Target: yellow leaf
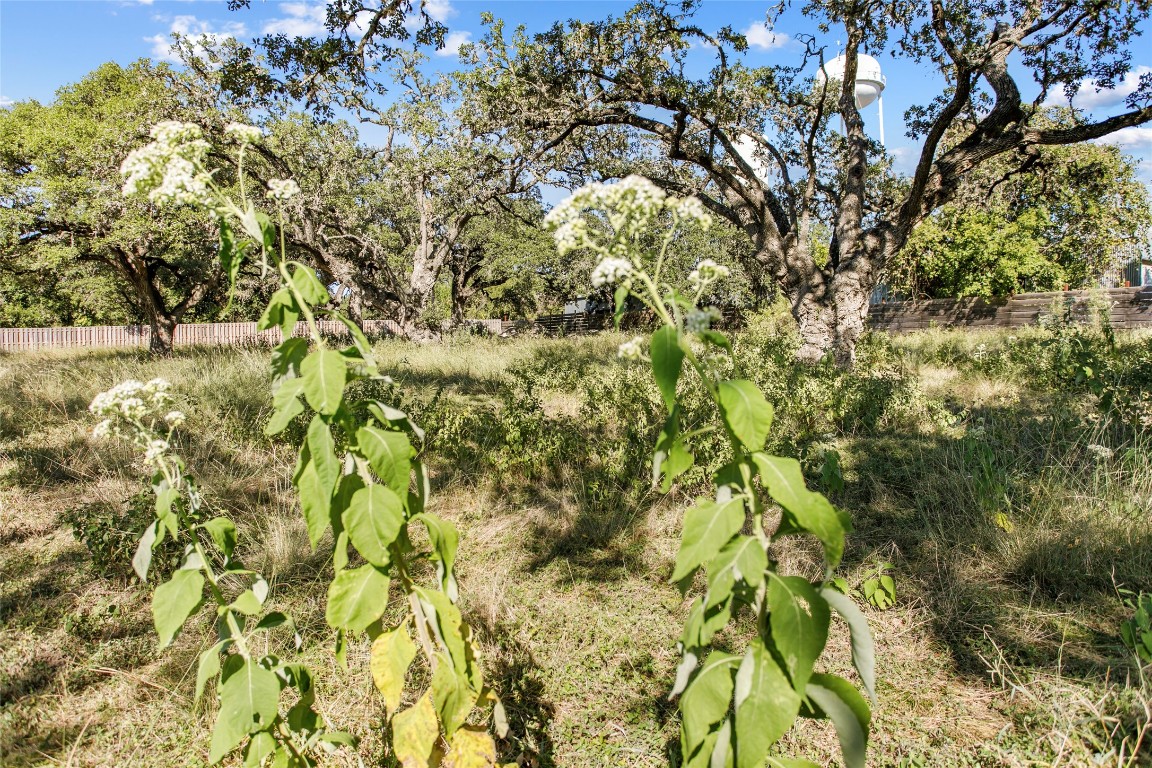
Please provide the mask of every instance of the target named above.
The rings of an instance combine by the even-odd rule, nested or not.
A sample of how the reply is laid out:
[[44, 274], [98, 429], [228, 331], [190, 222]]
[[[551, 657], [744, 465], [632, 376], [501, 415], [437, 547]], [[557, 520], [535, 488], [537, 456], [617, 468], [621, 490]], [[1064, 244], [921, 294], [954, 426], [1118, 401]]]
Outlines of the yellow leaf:
[[495, 765], [496, 757], [496, 749], [494, 741], [486, 731], [465, 726], [461, 728], [452, 736], [451, 747], [445, 759], [445, 768], [490, 768]]
[[412, 641], [405, 625], [401, 624], [393, 630], [380, 634], [372, 644], [370, 662], [370, 668], [373, 679], [384, 700], [389, 715], [399, 708], [403, 691], [406, 672], [416, 654], [416, 646]]
[[396, 714], [393, 720], [393, 748], [395, 757], [404, 768], [431, 768], [430, 760], [440, 732], [439, 724], [430, 692], [426, 692], [414, 706]]

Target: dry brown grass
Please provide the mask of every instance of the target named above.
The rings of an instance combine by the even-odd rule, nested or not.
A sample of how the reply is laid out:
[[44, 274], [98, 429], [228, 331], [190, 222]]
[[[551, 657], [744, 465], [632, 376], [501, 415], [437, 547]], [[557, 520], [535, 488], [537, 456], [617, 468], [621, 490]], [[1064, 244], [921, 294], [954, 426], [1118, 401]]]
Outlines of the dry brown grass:
[[[358, 755], [371, 765], [381, 761], [380, 705], [366, 674], [367, 644], [353, 642], [346, 671], [332, 661], [322, 612], [329, 562], [323, 545], [312, 554], [289, 491], [290, 456], [261, 437], [264, 352], [191, 352], [162, 362], [131, 355], [62, 354], [0, 358], [0, 688], [0, 765], [200, 765], [205, 761], [212, 707], [191, 705], [194, 656], [207, 638], [208, 618], [195, 619], [173, 649], [157, 654], [144, 589], [129, 580], [96, 577], [59, 513], [83, 500], [119, 501], [134, 493], [137, 471], [126, 452], [88, 442], [83, 408], [93, 393], [124, 377], [174, 379], [193, 416], [184, 450], [215, 504], [240, 520], [248, 560], [273, 577], [274, 607], [291, 612], [309, 641], [302, 657], [318, 674], [322, 710], [332, 725], [363, 736]], [[855, 584], [881, 560], [895, 562], [899, 604], [888, 612], [867, 608], [877, 642], [880, 687], [871, 752], [875, 766], [1082, 765], [1148, 724], [1148, 690], [1126, 683], [1114, 636], [1119, 604], [1095, 586], [1073, 596], [1056, 576], [1075, 567], [1100, 578], [1102, 552], [1085, 539], [1086, 530], [1138, 546], [1146, 529], [1124, 512], [1120, 497], [1133, 490], [1152, 496], [1152, 471], [1137, 475], [1111, 467], [1080, 473], [1074, 452], [1050, 450], [1012, 491], [1014, 531], [997, 530], [983, 504], [996, 493], [971, 476], [978, 459], [960, 426], [947, 434], [839, 439], [850, 489], [841, 501], [858, 523], [842, 575]], [[525, 766], [661, 766], [677, 734], [676, 708], [666, 700], [686, 600], [667, 582], [686, 498], [648, 496], [625, 508], [589, 511], [582, 477], [558, 466], [552, 483], [533, 494], [509, 493], [481, 473], [461, 477], [438, 468], [435, 511], [455, 521], [463, 535], [458, 563], [463, 609], [480, 631], [488, 674], [504, 696], [514, 731], [502, 751]], [[562, 350], [555, 341], [457, 342], [444, 348], [384, 343], [381, 355], [407, 370], [405, 386], [490, 404], [513, 362]], [[920, 369], [928, 392], [976, 410], [1020, 408], [1022, 389], [937, 367]], [[803, 722], [783, 743], [784, 751], [835, 764], [837, 741], [825, 723]], [[541, 393], [547, 416], [568, 423], [580, 416], [581, 397], [554, 390]], [[829, 646], [828, 669], [851, 677], [844, 627], [836, 626]], [[812, 566], [811, 549], [788, 543], [775, 553], [785, 569], [804, 573]], [[1022, 441], [1004, 450], [1036, 450], [1021, 422], [986, 422], [990, 434], [1020, 433]], [[576, 342], [574, 354], [609, 357], [614, 338]], [[1115, 768], [1134, 766], [1130, 753], [1100, 759]], [[736, 647], [744, 640], [739, 622], [720, 638]], [[356, 756], [346, 753], [336, 764], [354, 766]], [[1010, 471], [996, 464], [993, 480]]]

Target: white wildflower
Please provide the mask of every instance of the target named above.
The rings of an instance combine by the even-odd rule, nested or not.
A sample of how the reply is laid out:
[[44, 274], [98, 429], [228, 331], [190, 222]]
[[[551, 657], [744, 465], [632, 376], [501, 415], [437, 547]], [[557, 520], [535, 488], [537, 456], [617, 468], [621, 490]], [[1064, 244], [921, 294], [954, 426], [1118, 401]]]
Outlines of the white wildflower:
[[168, 412], [165, 416], [165, 421], [171, 428], [177, 428], [184, 424], [186, 420], [185, 414], [183, 412], [176, 410]]
[[170, 147], [197, 140], [202, 139], [202, 131], [197, 124], [177, 121], [163, 121], [153, 126], [149, 134], [159, 145]]
[[593, 271], [591, 275], [591, 282], [593, 286], [598, 288], [607, 285], [614, 284], [627, 277], [631, 274], [633, 268], [631, 262], [620, 258], [608, 257], [601, 261]]
[[119, 409], [124, 418], [137, 420], [143, 418], [147, 413], [147, 408], [143, 400], [138, 397], [127, 397], [119, 400]]
[[591, 244], [588, 231], [588, 221], [583, 218], [576, 218], [564, 222], [558, 226], [553, 234], [559, 253], [563, 255]]
[[263, 132], [259, 127], [237, 122], [230, 122], [225, 128], [225, 133], [233, 137], [243, 144], [252, 144], [259, 143], [263, 137]]
[[160, 439], [154, 439], [149, 441], [145, 451], [145, 462], [154, 463], [168, 451], [169, 445], [167, 441]]
[[687, 331], [697, 333], [708, 330], [711, 326], [712, 322], [717, 319], [718, 313], [712, 309], [694, 310], [688, 313], [685, 317], [685, 327]]
[[296, 181], [291, 179], [272, 179], [268, 181], [269, 189], [267, 196], [274, 200], [285, 201], [295, 196], [302, 191]]
[[1114, 454], [1113, 450], [1105, 446], [1098, 444], [1091, 444], [1086, 447], [1087, 451], [1093, 455], [1097, 460], [1106, 461], [1112, 458]]
[[112, 432], [112, 421], [109, 419], [105, 419], [97, 424], [93, 429], [92, 436], [97, 439], [103, 439], [108, 437]]
[[121, 174], [125, 177], [124, 194], [147, 193], [151, 201], [159, 203], [199, 205], [208, 203], [210, 175], [203, 168], [210, 146], [203, 138], [200, 128], [196, 124], [167, 121], [156, 125], [151, 132], [154, 142], [130, 152], [121, 165]]
[[643, 354], [642, 341], [642, 337], [634, 337], [634, 338], [619, 345], [617, 354], [619, 358], [628, 361], [637, 361], [642, 359]]
[[708, 212], [699, 198], [693, 196], [680, 199], [676, 202], [674, 212], [681, 221], [695, 221], [703, 230], [708, 230], [713, 222], [713, 217]]

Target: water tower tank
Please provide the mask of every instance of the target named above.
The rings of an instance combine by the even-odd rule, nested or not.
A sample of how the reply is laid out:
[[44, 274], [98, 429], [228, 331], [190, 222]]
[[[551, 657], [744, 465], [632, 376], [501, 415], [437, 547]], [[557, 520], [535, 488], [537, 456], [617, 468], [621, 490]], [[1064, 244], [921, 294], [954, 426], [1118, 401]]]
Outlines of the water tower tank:
[[[857, 109], [861, 109], [873, 103], [879, 98], [885, 87], [886, 80], [876, 59], [865, 54], [857, 54], [857, 75], [855, 85], [855, 97]], [[825, 78], [832, 80], [843, 80], [845, 68], [845, 55], [840, 55], [824, 64], [823, 69], [817, 75], [817, 82], [823, 82]]]

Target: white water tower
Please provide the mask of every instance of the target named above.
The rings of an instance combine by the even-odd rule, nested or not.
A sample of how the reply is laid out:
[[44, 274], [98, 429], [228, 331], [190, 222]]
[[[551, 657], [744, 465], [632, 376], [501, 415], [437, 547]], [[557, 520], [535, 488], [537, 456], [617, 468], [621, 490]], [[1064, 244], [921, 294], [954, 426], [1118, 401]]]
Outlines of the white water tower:
[[[878, 61], [867, 54], [857, 54], [857, 74], [855, 84], [855, 100], [857, 109], [862, 109], [874, 102], [878, 102], [880, 143], [885, 146], [882, 95], [886, 82]], [[817, 83], [821, 84], [826, 80], [843, 80], [845, 69], [845, 56], [842, 54], [824, 64], [817, 76]]]

